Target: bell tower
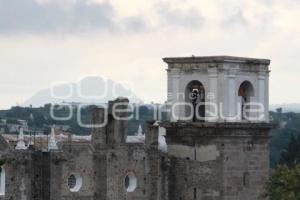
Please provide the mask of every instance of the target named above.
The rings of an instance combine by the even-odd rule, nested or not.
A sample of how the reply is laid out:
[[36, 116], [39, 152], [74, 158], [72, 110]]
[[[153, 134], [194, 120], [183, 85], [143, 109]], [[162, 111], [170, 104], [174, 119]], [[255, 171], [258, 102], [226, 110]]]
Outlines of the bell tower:
[[185, 121], [230, 121], [234, 122], [241, 121], [268, 121], [268, 111], [269, 107], [268, 100], [268, 86], [269, 68], [270, 60], [264, 59], [247, 58], [227, 56], [193, 57], [184, 57], [166, 58], [162, 59], [168, 64], [167, 74], [168, 78], [168, 104], [172, 109], [171, 120], [176, 121], [180, 120]]
[[169, 199], [176, 200], [204, 200], [208, 199], [217, 200], [236, 200], [240, 199], [249, 200], [259, 200], [268, 179], [269, 167], [269, 132], [273, 125], [269, 123], [268, 114], [269, 105], [268, 98], [268, 81], [270, 60], [264, 59], [246, 58], [227, 56], [212, 56], [210, 57], [179, 57], [162, 59], [168, 64], [167, 72], [168, 80], [168, 99], [167, 103], [171, 112], [170, 121], [161, 124], [166, 130], [166, 142], [168, 146], [169, 170]]

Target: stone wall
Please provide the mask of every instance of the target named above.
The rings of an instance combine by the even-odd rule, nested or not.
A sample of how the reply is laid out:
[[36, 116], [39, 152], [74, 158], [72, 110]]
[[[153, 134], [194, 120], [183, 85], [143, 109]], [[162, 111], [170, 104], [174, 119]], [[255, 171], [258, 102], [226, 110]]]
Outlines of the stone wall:
[[[93, 142], [75, 142], [69, 141], [59, 145], [59, 150], [53, 150], [45, 152], [30, 150], [15, 150], [5, 145], [1, 147], [0, 160], [4, 162], [3, 166], [6, 176], [6, 189], [5, 196], [0, 196], [0, 200], [255, 200], [259, 199], [269, 172], [269, 130], [272, 126], [267, 123], [198, 123], [181, 122], [171, 123], [167, 122], [160, 125], [166, 128], [166, 139], [168, 146], [168, 153], [162, 153], [158, 148], [159, 127], [151, 121], [147, 126], [145, 143], [126, 143], [124, 139], [126, 123], [121, 121], [110, 118], [108, 127], [93, 130], [93, 134], [99, 134], [100, 137], [93, 135]], [[68, 179], [72, 174], [80, 178], [81, 186], [75, 191], [69, 188]], [[95, 111], [94, 115], [98, 116], [95, 122], [101, 120], [102, 109]], [[119, 135], [122, 139], [114, 140]]]
[[43, 199], [48, 200], [48, 198], [44, 198], [43, 195], [48, 193], [47, 189], [45, 186], [49, 179], [43, 175], [47, 173], [48, 167], [45, 167], [44, 162], [47, 162], [48, 156], [44, 156], [41, 152], [37, 153], [33, 151], [29, 150], [23, 151], [25, 150], [17, 151], [13, 150], [1, 155], [1, 159], [5, 163], [1, 166], [5, 172], [5, 195], [0, 197], [1, 200], [28, 200]]
[[[55, 200], [59, 199], [64, 200], [93, 200], [95, 191], [94, 187], [95, 185], [94, 177], [96, 176], [93, 166], [94, 159], [93, 158], [93, 150], [92, 146], [88, 143], [76, 143], [72, 144], [67, 144], [62, 146], [62, 152], [51, 152], [51, 175], [50, 173], [51, 181], [50, 187], [51, 195], [51, 200]], [[78, 192], [72, 192], [68, 186], [68, 178], [73, 174], [82, 178], [82, 186]]]
[[227, 200], [245, 200], [255, 200], [260, 199], [264, 185], [268, 178], [269, 172], [269, 137], [268, 135], [271, 124], [247, 123], [220, 123], [216, 124], [212, 123], [164, 123], [167, 130], [167, 139], [169, 159], [171, 159], [169, 181], [169, 191], [170, 199], [187, 200], [216, 200], [220, 199]]

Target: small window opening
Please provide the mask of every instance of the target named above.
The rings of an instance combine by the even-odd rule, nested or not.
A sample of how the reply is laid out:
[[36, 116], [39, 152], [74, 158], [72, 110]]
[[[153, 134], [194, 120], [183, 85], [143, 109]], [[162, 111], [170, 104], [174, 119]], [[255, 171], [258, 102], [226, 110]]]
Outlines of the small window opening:
[[247, 172], [246, 171], [243, 175], [243, 185], [244, 187], [248, 187], [249, 185], [249, 183], [250, 179], [249, 181], [250, 174]]
[[73, 175], [70, 175], [69, 179], [68, 177], [68, 185], [70, 189], [73, 189], [75, 187], [76, 183], [76, 179], [75, 175], [71, 174]]
[[129, 172], [125, 177], [124, 181], [124, 185], [127, 192], [131, 192], [135, 191], [135, 190], [137, 186], [137, 179], [135, 175], [133, 174], [135, 173]]
[[129, 186], [130, 180], [128, 176], [126, 176], [125, 179], [125, 188], [128, 188]]
[[77, 192], [81, 189], [82, 183], [82, 177], [80, 175], [76, 174], [71, 174], [68, 179], [68, 186], [71, 192]]

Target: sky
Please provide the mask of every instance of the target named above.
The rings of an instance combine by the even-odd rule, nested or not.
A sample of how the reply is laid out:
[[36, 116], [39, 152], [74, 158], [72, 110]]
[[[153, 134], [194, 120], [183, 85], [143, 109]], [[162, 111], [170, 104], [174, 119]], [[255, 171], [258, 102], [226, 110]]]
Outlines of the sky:
[[300, 0], [167, 0], [19, 0], [0, 0], [0, 109], [5, 109], [17, 104], [21, 104], [39, 90], [47, 88], [56, 83], [67, 82], [76, 82], [87, 75], [97, 75], [114, 80], [122, 84], [129, 85], [136, 95], [147, 102], [164, 102], [166, 98], [166, 65], [160, 58], [178, 56], [191, 56], [226, 55], [265, 58], [271, 59], [270, 90], [270, 104], [289, 103], [300, 103], [300, 27], [299, 23], [300, 15]]

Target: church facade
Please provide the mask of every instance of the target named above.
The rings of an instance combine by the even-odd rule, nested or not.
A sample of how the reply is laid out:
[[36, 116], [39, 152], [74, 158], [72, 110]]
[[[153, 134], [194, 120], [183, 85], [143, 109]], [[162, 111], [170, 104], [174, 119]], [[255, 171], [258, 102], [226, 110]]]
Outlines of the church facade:
[[[169, 111], [169, 120], [162, 122], [147, 122], [144, 142], [126, 142], [127, 132], [127, 122], [126, 117], [128, 113], [114, 111], [126, 110], [129, 101], [125, 98], [119, 98], [114, 101], [109, 102], [108, 108], [94, 108], [92, 121], [94, 125], [90, 142], [72, 142], [71, 139], [56, 146], [53, 137], [50, 142], [52, 148], [48, 151], [38, 151], [33, 148], [27, 149], [20, 142], [18, 148], [10, 145], [0, 136], [0, 162], [1, 166], [0, 189], [0, 200], [253, 200], [260, 199], [269, 174], [269, 132], [272, 126], [268, 118], [268, 82], [270, 61], [265, 59], [244, 58], [227, 56], [199, 57], [169, 58], [162, 59], [167, 63], [168, 84], [168, 98], [166, 104]], [[166, 151], [160, 148], [160, 128], [165, 128]], [[104, 122], [106, 126], [98, 126]]]

